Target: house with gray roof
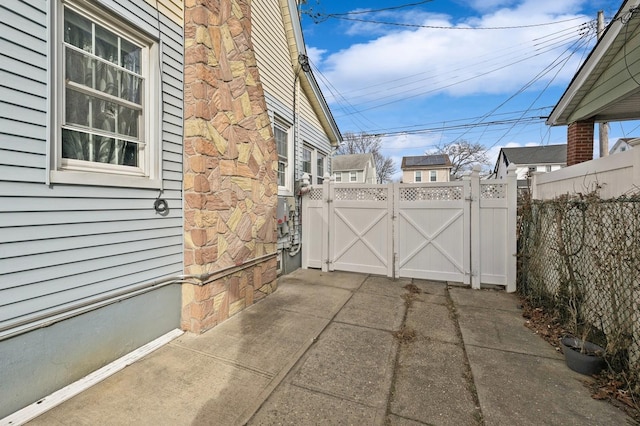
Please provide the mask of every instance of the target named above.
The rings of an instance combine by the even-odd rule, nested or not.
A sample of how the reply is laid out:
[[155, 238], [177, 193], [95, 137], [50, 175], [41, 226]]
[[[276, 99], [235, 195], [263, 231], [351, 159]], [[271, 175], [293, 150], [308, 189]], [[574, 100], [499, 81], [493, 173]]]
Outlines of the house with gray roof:
[[494, 174], [498, 179], [502, 179], [506, 178], [507, 172], [507, 167], [511, 164], [516, 164], [516, 175], [518, 180], [525, 180], [532, 172], [549, 172], [554, 171], [566, 166], [567, 152], [567, 144], [554, 145], [522, 147], [505, 147], [500, 150], [494, 169]]
[[373, 184], [377, 183], [377, 174], [374, 157], [371, 153], [365, 153], [363, 154], [348, 154], [335, 156], [332, 161], [332, 165], [333, 175], [336, 183], [364, 183]]
[[632, 148], [640, 142], [640, 138], [619, 138], [610, 150], [609, 153], [610, 155], [622, 152], [625, 152]]
[[403, 157], [401, 165], [402, 173], [402, 183], [408, 183], [435, 182], [449, 182], [452, 165], [448, 154], [435, 154], [433, 155], [411, 156]]

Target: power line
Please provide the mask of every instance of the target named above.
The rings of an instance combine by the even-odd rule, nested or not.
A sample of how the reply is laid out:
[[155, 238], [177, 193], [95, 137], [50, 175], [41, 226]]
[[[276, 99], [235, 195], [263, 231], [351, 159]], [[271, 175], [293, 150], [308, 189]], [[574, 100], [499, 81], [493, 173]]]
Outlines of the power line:
[[[574, 39], [575, 36], [571, 35], [559, 41], [555, 40], [546, 46], [541, 43], [536, 44], [535, 54], [525, 53], [519, 54], [505, 63], [497, 63], [498, 57], [491, 58], [485, 61], [471, 64], [467, 61], [459, 67], [452, 70], [448, 70], [448, 74], [458, 71], [463, 71], [467, 73], [477, 70], [479, 65], [484, 64], [490, 65], [493, 63], [497, 64], [493, 68], [485, 72], [479, 73], [467, 78], [460, 79], [461, 76], [448, 77], [451, 83], [441, 82], [447, 84], [442, 84], [438, 87], [416, 93], [417, 88], [414, 87], [404, 91], [395, 91], [388, 95], [381, 96], [359, 103], [358, 105], [370, 104], [378, 102], [384, 99], [395, 98], [402, 96], [407, 93], [413, 93], [412, 97], [419, 96], [448, 88], [486, 75], [491, 73], [500, 71], [510, 66], [542, 55], [552, 51], [569, 41]], [[361, 92], [360, 94], [350, 96], [351, 100], [370, 96], [370, 94], [375, 93], [388, 92], [401, 87], [414, 86], [418, 83], [438, 78], [438, 74], [428, 75], [428, 72], [423, 72], [377, 84], [363, 88], [349, 91], [345, 93]], [[399, 82], [404, 80], [410, 80], [403, 83], [380, 89], [375, 92], [363, 92], [364, 90], [368, 90], [395, 82]], [[407, 99], [407, 96], [402, 98], [360, 110], [363, 111], [384, 106]], [[580, 39], [586, 34], [590, 33], [590, 31], [584, 32], [586, 23], [576, 28], [580, 30], [578, 37]], [[423, 78], [415, 80], [410, 79], [421, 75], [427, 75]], [[518, 52], [522, 52], [521, 48]], [[344, 115], [349, 115], [349, 112]]]
[[[486, 116], [473, 117], [461, 118], [449, 120], [424, 123], [406, 126], [402, 126], [370, 130], [366, 133], [377, 134], [391, 132], [397, 130], [401, 132], [405, 131], [409, 131], [414, 128], [423, 128], [427, 126], [439, 126], [440, 129], [446, 128], [453, 125], [451, 123], [467, 123], [476, 120], [486, 118]], [[553, 107], [553, 105], [530, 109], [505, 112], [494, 114], [492, 116], [508, 116], [530, 112], [539, 111], [541, 116], [545, 110], [550, 111]]]
[[358, 11], [354, 11], [342, 13], [318, 14], [316, 15], [322, 15], [326, 17], [333, 17], [350, 15], [363, 14], [376, 13], [386, 11], [395, 10], [403, 8], [418, 6], [423, 4], [432, 2], [434, 0], [426, 0], [415, 3], [405, 4], [404, 5], [394, 6], [378, 9], [371, 9]]
[[583, 19], [582, 17], [578, 17], [557, 21], [545, 23], [533, 24], [514, 26], [479, 27], [463, 26], [441, 26], [425, 25], [393, 22], [389, 22], [345, 17], [347, 16], [340, 16], [324, 15], [327, 19], [330, 18], [352, 21], [382, 25], [416, 28], [439, 29], [444, 30], [497, 30], [518, 29], [538, 27], [554, 25], [579, 19]]
[[376, 133], [371, 136], [382, 137], [388, 137], [404, 135], [412, 135], [430, 133], [437, 131], [443, 131], [462, 130], [470, 128], [475, 128], [488, 126], [509, 125], [514, 123], [519, 124], [523, 124], [533, 122], [541, 122], [547, 119], [547, 116], [533, 116], [529, 117], [522, 117], [510, 119], [487, 121], [479, 123], [469, 123], [447, 126], [430, 127], [411, 130], [403, 130], [392, 132]]

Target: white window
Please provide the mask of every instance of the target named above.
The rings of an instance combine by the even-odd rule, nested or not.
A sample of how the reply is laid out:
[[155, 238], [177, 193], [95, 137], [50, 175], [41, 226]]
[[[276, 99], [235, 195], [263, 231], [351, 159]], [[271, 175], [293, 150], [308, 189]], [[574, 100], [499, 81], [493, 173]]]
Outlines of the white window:
[[342, 182], [342, 173], [340, 172], [336, 172], [334, 175], [335, 179], [335, 182]]
[[161, 145], [160, 134], [158, 55], [158, 43], [123, 22], [120, 17], [114, 16], [88, 2], [66, 1], [60, 5], [56, 30], [55, 67], [53, 86], [54, 111], [52, 115], [55, 131], [53, 141], [51, 179], [55, 182], [152, 187], [159, 186]]
[[435, 170], [431, 170], [430, 172], [429, 181], [432, 182], [436, 182], [437, 180], [437, 171]]
[[418, 183], [421, 182], [422, 182], [422, 172], [420, 171], [415, 171], [414, 174], [414, 182]]
[[317, 171], [316, 170], [317, 176], [317, 184], [322, 184], [323, 182], [323, 178], [325, 171], [325, 162], [326, 157], [325, 155], [321, 153], [317, 153], [316, 167]]
[[289, 156], [289, 136], [288, 127], [277, 120], [274, 125], [274, 133], [278, 156], [278, 186], [282, 189], [288, 189], [290, 185], [289, 166], [288, 160]]
[[357, 182], [357, 172], [355, 171], [350, 171], [349, 177], [349, 181], [352, 182]]
[[303, 147], [302, 166], [302, 170], [303, 174], [306, 173], [310, 176], [309, 177], [310, 182], [313, 182], [312, 161], [312, 149], [305, 146]]

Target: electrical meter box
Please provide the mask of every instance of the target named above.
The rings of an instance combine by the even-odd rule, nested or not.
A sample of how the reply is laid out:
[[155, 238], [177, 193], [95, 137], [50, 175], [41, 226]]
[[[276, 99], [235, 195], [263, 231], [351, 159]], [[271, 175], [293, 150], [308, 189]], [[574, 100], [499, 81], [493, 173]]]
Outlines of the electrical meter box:
[[283, 197], [278, 197], [277, 210], [277, 220], [278, 226], [282, 225], [288, 221], [289, 209], [287, 198]]

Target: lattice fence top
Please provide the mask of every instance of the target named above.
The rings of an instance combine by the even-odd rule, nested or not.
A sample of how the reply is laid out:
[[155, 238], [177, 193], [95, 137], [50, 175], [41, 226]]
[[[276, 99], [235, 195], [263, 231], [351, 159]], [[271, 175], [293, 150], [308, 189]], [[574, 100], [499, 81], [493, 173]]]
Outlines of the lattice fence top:
[[323, 190], [322, 188], [312, 188], [309, 192], [309, 199], [312, 200], [322, 200]]
[[507, 198], [507, 192], [508, 184], [501, 184], [491, 183], [487, 184], [481, 183], [480, 188], [480, 193], [481, 199], [503, 199]]
[[336, 187], [334, 195], [335, 200], [352, 201], [387, 201], [388, 197], [388, 188], [340, 188]]
[[453, 200], [462, 200], [464, 196], [464, 191], [463, 186], [444, 186], [440, 187], [400, 187], [400, 201], [429, 201], [442, 200], [446, 201]]

